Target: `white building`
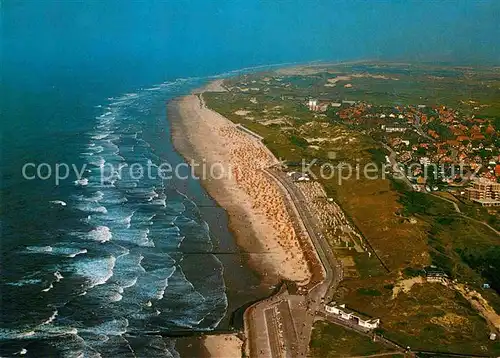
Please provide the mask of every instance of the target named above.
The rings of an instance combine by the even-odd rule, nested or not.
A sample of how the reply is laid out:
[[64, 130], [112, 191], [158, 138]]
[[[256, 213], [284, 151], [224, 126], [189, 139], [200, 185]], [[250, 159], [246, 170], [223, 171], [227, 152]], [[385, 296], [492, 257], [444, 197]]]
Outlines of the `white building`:
[[317, 109], [317, 100], [313, 99], [309, 99], [308, 106], [311, 111], [316, 111]]
[[352, 311], [346, 308], [345, 304], [338, 305], [335, 302], [325, 305], [325, 312], [339, 316], [338, 318], [354, 323], [362, 327], [369, 329], [374, 329], [378, 327], [380, 323], [380, 319], [375, 319], [363, 316], [359, 313]]
[[293, 179], [295, 181], [301, 182], [304, 181], [310, 181], [310, 178], [308, 174], [306, 173], [301, 173], [293, 171], [292, 172], [288, 172], [287, 175]]
[[381, 125], [381, 129], [385, 130], [388, 133], [400, 132], [400, 133], [404, 132], [409, 128], [405, 127], [395, 127], [383, 125]]

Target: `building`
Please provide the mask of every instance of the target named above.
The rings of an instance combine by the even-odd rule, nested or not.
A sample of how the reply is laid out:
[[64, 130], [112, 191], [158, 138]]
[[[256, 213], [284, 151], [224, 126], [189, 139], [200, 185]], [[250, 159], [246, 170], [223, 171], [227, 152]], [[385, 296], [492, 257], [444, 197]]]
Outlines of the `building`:
[[488, 199], [475, 199], [473, 201], [483, 206], [484, 207], [496, 207], [500, 206], [500, 200]]
[[311, 111], [315, 111], [317, 110], [317, 106], [318, 106], [317, 100], [313, 99], [309, 99], [308, 104], [308, 106]]
[[378, 327], [380, 323], [380, 319], [375, 319], [364, 315], [346, 308], [345, 304], [341, 304], [339, 305], [334, 302], [325, 305], [325, 312], [332, 314], [337, 315], [339, 319], [345, 320], [351, 323], [356, 324], [364, 328], [369, 329], [374, 329]]
[[466, 189], [468, 199], [472, 201], [480, 204], [483, 206], [500, 206], [500, 184], [488, 179], [482, 178], [477, 180], [472, 183], [472, 187]]
[[431, 162], [429, 158], [427, 157], [421, 157], [419, 160], [420, 164], [425, 166], [429, 166]]
[[424, 270], [426, 277], [427, 282], [447, 283], [449, 277], [448, 276], [444, 271], [439, 269], [435, 267], [431, 267], [424, 269]]
[[323, 103], [319, 103], [317, 106], [317, 111], [321, 112], [325, 112], [328, 109], [329, 103], [327, 102]]
[[301, 182], [304, 181], [310, 181], [310, 178], [308, 174], [306, 173], [302, 173], [291, 171], [293, 172], [288, 172], [287, 175], [292, 178], [293, 181]]
[[[388, 133], [401, 132], [399, 133], [405, 132], [409, 129], [407, 127], [399, 126], [391, 126], [381, 125], [381, 129]], [[383, 118], [382, 116], [381, 118]]]

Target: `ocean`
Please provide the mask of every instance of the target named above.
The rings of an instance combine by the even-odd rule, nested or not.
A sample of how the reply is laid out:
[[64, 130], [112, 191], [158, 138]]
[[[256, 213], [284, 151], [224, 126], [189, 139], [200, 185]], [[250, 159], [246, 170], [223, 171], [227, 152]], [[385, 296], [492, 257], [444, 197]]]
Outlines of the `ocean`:
[[[196, 179], [161, 178], [159, 166], [165, 162], [173, 166], [184, 161], [172, 148], [166, 110], [168, 100], [187, 93], [215, 77], [174, 79], [106, 98], [99, 91], [81, 94], [70, 86], [61, 88], [76, 91], [70, 94], [51, 89], [52, 97], [47, 99], [47, 91], [18, 98], [10, 91], [11, 123], [3, 128], [2, 185], [0, 307], [0, 356], [103, 357], [176, 357], [175, 340], [164, 336], [231, 328], [230, 315], [237, 307], [254, 299], [263, 292], [257, 276], [244, 265], [244, 259], [228, 230], [225, 212], [209, 197]], [[57, 166], [62, 173], [63, 164], [70, 168], [68, 176], [56, 183], [55, 174]], [[16, 110], [23, 116], [28, 109], [13, 107], [29, 106], [30, 115], [22, 122], [15, 122]], [[151, 173], [139, 175], [140, 168]]]
[[[246, 31], [239, 19], [240, 6], [232, 3], [223, 8], [208, 2], [96, 2], [24, 1], [2, 3], [0, 75], [0, 136], [0, 356], [57, 357], [145, 357], [178, 356], [173, 336], [227, 329], [242, 323], [231, 315], [236, 309], [268, 293], [255, 273], [245, 265], [247, 255], [238, 248], [228, 227], [226, 214], [207, 194], [196, 179], [161, 179], [158, 168], [164, 163], [175, 165], [184, 161], [172, 148], [166, 102], [191, 91], [218, 76], [235, 75], [229, 71], [248, 66], [308, 59], [312, 57], [284, 42], [280, 48], [270, 46], [264, 52], [261, 41], [243, 41], [237, 32]], [[137, 176], [139, 169], [128, 170], [133, 163], [151, 170], [151, 175]], [[64, 170], [66, 164], [69, 170], [67, 178], [56, 181], [55, 170]], [[101, 171], [112, 166], [105, 180], [101, 180]], [[258, 5], [253, 11], [257, 19], [262, 14]], [[268, 33], [256, 25], [255, 30]]]

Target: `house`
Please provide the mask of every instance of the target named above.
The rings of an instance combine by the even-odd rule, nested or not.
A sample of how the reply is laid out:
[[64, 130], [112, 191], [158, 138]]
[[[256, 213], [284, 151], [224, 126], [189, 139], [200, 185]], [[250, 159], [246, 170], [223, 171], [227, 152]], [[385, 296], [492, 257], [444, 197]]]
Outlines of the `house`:
[[486, 132], [486, 133], [490, 135], [494, 133], [495, 133], [495, 129], [494, 128], [491, 124], [487, 127]]
[[421, 157], [419, 160], [419, 161], [421, 165], [428, 166], [431, 162], [429, 158], [427, 157]]
[[317, 100], [313, 99], [309, 99], [308, 104], [309, 109], [312, 111], [316, 111], [317, 109], [317, 104], [318, 106]]
[[428, 130], [429, 137], [430, 136], [434, 138], [437, 139], [439, 138], [439, 134], [436, 131], [432, 130]]
[[407, 127], [397, 126], [392, 127], [392, 126], [381, 125], [381, 129], [386, 131], [387, 133], [400, 132], [404, 132], [408, 129]]
[[390, 144], [394, 147], [400, 145], [402, 141], [402, 139], [398, 137], [397, 137], [390, 140]]
[[339, 316], [337, 318], [341, 319], [360, 326], [369, 330], [377, 328], [380, 324], [380, 319], [375, 319], [354, 311], [346, 308], [345, 304], [336, 304], [336, 302], [332, 302], [332, 303], [325, 305], [325, 312]]
[[402, 162], [406, 162], [412, 159], [412, 157], [411, 152], [407, 151], [403, 153], [402, 153], [400, 157], [400, 161]]
[[325, 102], [318, 104], [318, 110], [319, 112], [323, 112], [327, 111], [328, 108], [330, 104], [331, 103]]

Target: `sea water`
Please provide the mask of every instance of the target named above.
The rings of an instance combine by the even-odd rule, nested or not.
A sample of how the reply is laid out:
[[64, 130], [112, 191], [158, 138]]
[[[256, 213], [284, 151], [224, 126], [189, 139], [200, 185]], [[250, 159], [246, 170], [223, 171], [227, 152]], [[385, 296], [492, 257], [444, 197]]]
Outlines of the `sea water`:
[[[1, 305], [0, 351], [2, 356], [20, 355], [78, 357], [143, 357], [147, 356], [166, 357], [177, 356], [173, 340], [162, 337], [161, 333], [183, 330], [209, 331], [216, 328], [227, 312], [228, 304], [223, 264], [214, 253], [214, 236], [195, 202], [202, 200], [215, 205], [200, 188], [195, 193], [186, 185], [154, 175], [136, 179], [128, 172], [103, 182], [99, 171], [105, 166], [116, 168], [137, 163], [157, 174], [158, 167], [162, 162], [177, 163], [182, 160], [172, 149], [166, 114], [166, 102], [203, 84], [207, 78], [194, 78], [169, 81], [92, 103], [84, 102], [81, 109], [49, 128], [43, 126], [42, 116], [37, 130], [22, 128], [28, 138], [5, 141], [9, 145], [8, 162], [4, 162], [4, 173], [2, 202]], [[79, 179], [74, 174], [56, 185], [52, 178], [46, 180], [22, 178], [22, 163], [33, 162], [37, 165], [43, 161], [54, 167], [56, 163], [66, 162], [85, 169]], [[40, 102], [40, 112], [46, 110]]]

